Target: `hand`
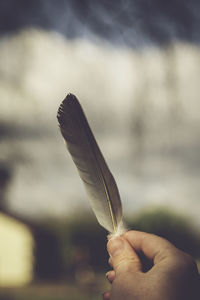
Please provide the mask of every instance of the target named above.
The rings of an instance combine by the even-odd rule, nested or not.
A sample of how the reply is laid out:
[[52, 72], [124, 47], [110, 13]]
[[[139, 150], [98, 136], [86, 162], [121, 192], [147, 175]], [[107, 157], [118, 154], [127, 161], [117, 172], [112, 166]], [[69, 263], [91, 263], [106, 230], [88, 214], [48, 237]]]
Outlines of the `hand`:
[[[110, 239], [107, 246], [110, 257], [109, 261], [113, 268], [115, 269], [107, 273], [107, 278], [112, 284], [110, 292], [104, 293], [104, 300], [161, 300], [196, 300], [200, 299], [200, 290], [199, 292], [200, 280], [196, 264], [189, 255], [179, 250], [168, 241], [160, 237], [142, 232], [134, 231], [128, 231], [120, 237]], [[141, 253], [149, 260], [152, 261], [153, 265], [149, 271], [145, 272], [142, 271], [142, 263], [139, 257]]]

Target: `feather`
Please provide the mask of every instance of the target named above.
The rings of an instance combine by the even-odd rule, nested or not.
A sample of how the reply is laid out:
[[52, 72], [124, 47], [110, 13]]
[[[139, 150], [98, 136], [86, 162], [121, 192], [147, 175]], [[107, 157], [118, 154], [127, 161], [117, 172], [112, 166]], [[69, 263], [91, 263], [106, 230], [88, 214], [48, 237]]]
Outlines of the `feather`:
[[80, 176], [83, 182], [93, 211], [99, 223], [113, 235], [119, 235], [123, 233], [124, 229], [122, 219], [122, 207], [117, 185], [110, 171], [99, 148], [82, 109], [76, 97], [69, 93], [61, 104], [59, 108], [57, 117], [62, 135], [66, 143], [67, 147], [78, 170]]

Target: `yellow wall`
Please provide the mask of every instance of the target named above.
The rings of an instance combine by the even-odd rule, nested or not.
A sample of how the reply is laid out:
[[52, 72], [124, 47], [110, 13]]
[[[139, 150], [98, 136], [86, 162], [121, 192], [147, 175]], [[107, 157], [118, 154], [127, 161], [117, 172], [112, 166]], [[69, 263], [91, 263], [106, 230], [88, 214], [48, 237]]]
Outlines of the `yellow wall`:
[[33, 275], [33, 238], [31, 233], [27, 226], [20, 222], [0, 212], [0, 287], [13, 286], [18, 286], [29, 283], [32, 279]]

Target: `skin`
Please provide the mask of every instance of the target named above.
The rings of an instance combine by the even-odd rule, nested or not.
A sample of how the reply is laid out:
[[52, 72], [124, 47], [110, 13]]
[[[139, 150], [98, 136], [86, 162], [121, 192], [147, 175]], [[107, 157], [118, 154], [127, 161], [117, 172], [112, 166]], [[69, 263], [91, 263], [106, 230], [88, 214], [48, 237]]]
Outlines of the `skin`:
[[[191, 256], [179, 250], [168, 241], [160, 237], [142, 232], [136, 231], [129, 231], [119, 237], [110, 239], [107, 246], [110, 257], [109, 262], [113, 269], [106, 274], [107, 277], [111, 284], [111, 290], [103, 295], [104, 300], [176, 300], [195, 300], [200, 299], [200, 280], [196, 264]], [[152, 262], [152, 266], [147, 272], [143, 272], [143, 267], [139, 253], [144, 255], [148, 260]]]

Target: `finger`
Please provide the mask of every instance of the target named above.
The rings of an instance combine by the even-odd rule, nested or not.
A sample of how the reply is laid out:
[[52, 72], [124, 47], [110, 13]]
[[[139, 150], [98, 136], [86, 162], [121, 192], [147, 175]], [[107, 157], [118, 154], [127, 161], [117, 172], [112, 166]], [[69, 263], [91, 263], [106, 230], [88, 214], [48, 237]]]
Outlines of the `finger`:
[[159, 237], [155, 235], [143, 232], [135, 231], [127, 231], [123, 236], [137, 252], [141, 252], [142, 251], [147, 258], [153, 261], [154, 261], [155, 264], [159, 262], [165, 258], [169, 256], [169, 253], [172, 254], [177, 252], [177, 248], [174, 246], [169, 242], [163, 238]]
[[106, 273], [106, 277], [111, 284], [115, 278], [115, 272], [116, 271], [112, 270]]
[[115, 270], [116, 274], [120, 272], [141, 271], [142, 269], [141, 263], [139, 258], [136, 252], [130, 244], [125, 238], [121, 237], [116, 237], [118, 238], [113, 238], [109, 240], [107, 245], [108, 251], [111, 257], [114, 270]]
[[102, 297], [103, 295], [103, 300], [110, 300], [110, 292], [107, 292], [103, 293]]

